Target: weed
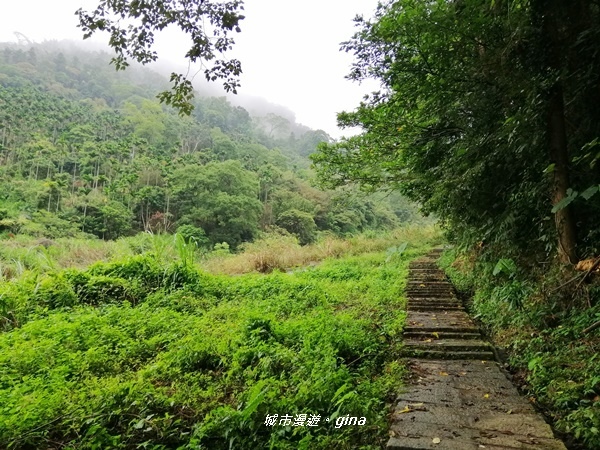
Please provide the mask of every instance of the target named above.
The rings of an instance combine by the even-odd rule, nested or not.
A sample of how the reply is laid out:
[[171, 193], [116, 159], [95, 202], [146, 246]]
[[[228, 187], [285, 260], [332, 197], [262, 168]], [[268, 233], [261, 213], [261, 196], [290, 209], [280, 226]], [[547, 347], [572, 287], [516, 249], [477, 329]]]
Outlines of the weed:
[[[379, 448], [386, 439], [386, 405], [405, 368], [397, 362], [406, 301], [402, 294], [409, 259], [426, 251], [427, 245], [416, 242], [387, 262], [384, 252], [323, 261], [321, 265], [293, 273], [251, 274], [235, 277], [212, 275], [196, 270], [187, 257], [168, 263], [149, 253], [96, 264], [85, 270], [70, 270], [18, 280], [4, 287], [1, 296], [6, 331], [0, 335], [0, 440], [15, 449], [69, 447], [76, 448], [228, 448], [319, 449]], [[320, 415], [317, 427], [264, 426], [266, 414]], [[348, 415], [366, 418], [368, 426], [334, 428], [336, 417]]]

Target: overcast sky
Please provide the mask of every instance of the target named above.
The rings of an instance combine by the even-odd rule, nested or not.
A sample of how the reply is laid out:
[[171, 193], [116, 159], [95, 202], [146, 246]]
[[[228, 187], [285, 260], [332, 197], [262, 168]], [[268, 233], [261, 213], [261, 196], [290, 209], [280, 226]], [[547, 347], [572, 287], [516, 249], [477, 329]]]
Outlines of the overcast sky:
[[[295, 113], [297, 121], [315, 129], [320, 128], [337, 137], [345, 133], [336, 129], [335, 114], [343, 110], [351, 110], [359, 103], [363, 95], [375, 89], [375, 83], [360, 85], [344, 79], [349, 70], [353, 57], [339, 51], [339, 43], [349, 38], [354, 32], [353, 18], [359, 13], [371, 17], [378, 0], [246, 0], [245, 11], [246, 18], [241, 24], [242, 32], [236, 36], [235, 56], [242, 61], [243, 72], [241, 94], [262, 97], [273, 103], [284, 105]], [[15, 31], [22, 33], [33, 41], [69, 39], [80, 40], [81, 35], [74, 12], [80, 7], [90, 9], [98, 3], [93, 0], [18, 0], [2, 2], [0, 9], [0, 41], [16, 41]], [[186, 38], [175, 30], [169, 29], [156, 41], [161, 59], [181, 64], [186, 50]], [[105, 42], [107, 38], [95, 37], [94, 41]]]

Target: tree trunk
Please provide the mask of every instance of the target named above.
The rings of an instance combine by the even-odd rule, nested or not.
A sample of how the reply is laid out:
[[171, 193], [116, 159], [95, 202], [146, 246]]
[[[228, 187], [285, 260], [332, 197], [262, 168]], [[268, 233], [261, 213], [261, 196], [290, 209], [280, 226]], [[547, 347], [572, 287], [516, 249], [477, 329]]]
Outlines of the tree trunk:
[[[552, 204], [556, 205], [566, 197], [570, 185], [569, 180], [567, 137], [564, 110], [563, 91], [558, 82], [550, 92], [549, 104], [548, 129], [551, 161], [555, 164], [554, 171], [552, 199]], [[562, 262], [574, 264], [577, 262], [576, 247], [576, 227], [572, 212], [572, 207], [569, 205], [555, 212], [555, 222], [558, 238], [558, 251], [559, 257]]]
[[[562, 0], [550, 0], [533, 2], [534, 12], [541, 20], [541, 35], [542, 43], [541, 47], [545, 54], [544, 62], [541, 68], [542, 72], [551, 69], [550, 76], [556, 77], [556, 80], [547, 92], [547, 125], [549, 152], [549, 157], [554, 166], [553, 179], [551, 193], [553, 207], [567, 197], [567, 192], [570, 186], [569, 177], [569, 166], [568, 143], [565, 116], [565, 110], [561, 72], [567, 62], [566, 56], [562, 50], [565, 38], [565, 30], [561, 28], [561, 18]], [[577, 262], [576, 247], [576, 226], [572, 211], [572, 207], [569, 205], [555, 212], [555, 224], [558, 242], [558, 255], [561, 262], [574, 264]]]

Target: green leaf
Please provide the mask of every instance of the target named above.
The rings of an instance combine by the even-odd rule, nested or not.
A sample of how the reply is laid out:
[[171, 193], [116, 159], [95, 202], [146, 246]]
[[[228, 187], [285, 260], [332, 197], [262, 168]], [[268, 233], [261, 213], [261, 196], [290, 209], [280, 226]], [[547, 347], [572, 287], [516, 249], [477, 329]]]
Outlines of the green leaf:
[[569, 190], [567, 196], [565, 197], [560, 201], [554, 205], [551, 211], [553, 213], [555, 213], [565, 208], [566, 207], [579, 195], [577, 191], [575, 191]]
[[553, 163], [552, 163], [545, 168], [543, 172], [545, 174], [554, 172], [555, 168], [555, 164]]
[[268, 392], [270, 386], [264, 386], [268, 383], [264, 380], [261, 380], [255, 385], [249, 393], [249, 400], [246, 406], [242, 411], [242, 415], [245, 419], [249, 418], [262, 402], [266, 393]]
[[589, 200], [595, 193], [597, 193], [600, 187], [600, 186], [596, 185], [588, 188], [583, 192], [582, 191], [581, 195], [585, 200]]
[[493, 275], [495, 276], [501, 273], [504, 273], [510, 276], [516, 274], [517, 268], [515, 262], [511, 259], [501, 258], [497, 263], [493, 270]]
[[398, 255], [402, 255], [403, 253], [406, 249], [408, 245], [408, 242], [404, 242], [398, 246], [397, 251]]

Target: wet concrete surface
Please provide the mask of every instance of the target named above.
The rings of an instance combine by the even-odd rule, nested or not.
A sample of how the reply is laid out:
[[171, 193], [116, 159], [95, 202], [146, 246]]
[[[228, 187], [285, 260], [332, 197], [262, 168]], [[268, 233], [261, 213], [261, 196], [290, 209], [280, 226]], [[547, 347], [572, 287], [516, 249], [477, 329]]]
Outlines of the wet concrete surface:
[[441, 450], [502, 449], [565, 450], [564, 444], [555, 438], [550, 427], [526, 399], [522, 397], [494, 360], [493, 348], [483, 338], [467, 313], [461, 309], [448, 309], [447, 305], [456, 305], [457, 300], [452, 287], [435, 263], [440, 251], [434, 251], [428, 256], [412, 263], [407, 286], [408, 312], [405, 328], [405, 351], [411, 375], [409, 385], [398, 396], [395, 404], [387, 450], [414, 450], [437, 449]]

